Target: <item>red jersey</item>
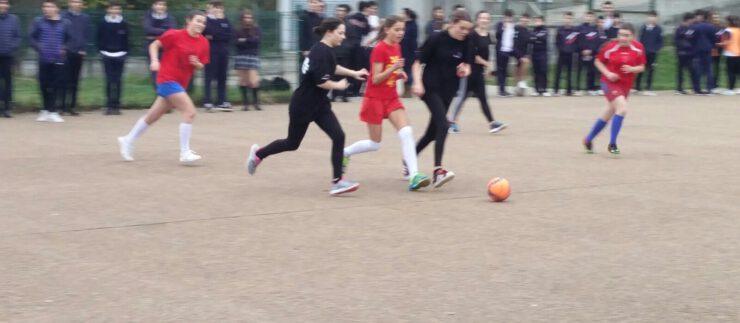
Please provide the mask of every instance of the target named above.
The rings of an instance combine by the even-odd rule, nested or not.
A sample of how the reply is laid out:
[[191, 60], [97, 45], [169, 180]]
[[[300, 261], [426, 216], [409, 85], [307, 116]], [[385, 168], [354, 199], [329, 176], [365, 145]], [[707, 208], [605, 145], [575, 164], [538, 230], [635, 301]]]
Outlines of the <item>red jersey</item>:
[[606, 83], [619, 84], [627, 88], [631, 88], [634, 82], [636, 75], [635, 73], [626, 73], [621, 70], [622, 66], [637, 66], [646, 64], [646, 60], [644, 48], [640, 42], [634, 41], [628, 46], [624, 47], [620, 46], [618, 41], [612, 41], [604, 46], [598, 54], [597, 59], [603, 63], [609, 71], [617, 74], [621, 78], [615, 82], [610, 81], [602, 74], [601, 81]]
[[195, 71], [195, 66], [190, 64], [189, 57], [193, 55], [197, 56], [201, 63], [205, 65], [209, 63], [209, 42], [204, 36], [200, 35], [196, 37], [191, 37], [186, 30], [182, 29], [178, 30], [170, 29], [163, 34], [158, 40], [162, 43], [164, 53], [162, 57], [156, 83], [160, 84], [168, 82], [176, 82], [186, 89]]
[[373, 74], [372, 67], [374, 63], [382, 63], [384, 71], [388, 69], [400, 59], [402, 58], [400, 44], [390, 45], [384, 41], [380, 41], [372, 51], [370, 59], [370, 73], [366, 88], [365, 96], [368, 97], [388, 99], [398, 98], [398, 94], [396, 88], [396, 81], [400, 78], [400, 74], [404, 69], [400, 69], [390, 74], [389, 78], [378, 84], [373, 84], [372, 80], [374, 76]]

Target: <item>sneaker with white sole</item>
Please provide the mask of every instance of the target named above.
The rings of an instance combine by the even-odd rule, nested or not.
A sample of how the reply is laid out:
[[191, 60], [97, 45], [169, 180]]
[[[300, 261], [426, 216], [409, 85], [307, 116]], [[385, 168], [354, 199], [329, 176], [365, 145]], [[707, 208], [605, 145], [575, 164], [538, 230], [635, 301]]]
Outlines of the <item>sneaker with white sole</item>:
[[189, 151], [183, 152], [180, 155], [180, 162], [183, 163], [192, 163], [201, 159], [202, 157], [192, 150], [187, 150]]
[[543, 92], [542, 95], [544, 97], [552, 97], [553, 95], [549, 92]]
[[228, 102], [224, 102], [224, 103], [218, 106], [217, 108], [219, 111], [228, 112], [232, 112], [233, 110], [231, 104]]
[[132, 155], [133, 149], [133, 145], [125, 138], [127, 137], [119, 137], [117, 138], [119, 145], [119, 151], [121, 156], [124, 161], [133, 161], [134, 159]]
[[722, 95], [729, 96], [733, 96], [737, 94], [736, 91], [730, 90], [727, 90], [723, 91]]
[[51, 112], [48, 115], [47, 120], [48, 122], [57, 123], [61, 123], [66, 121], [56, 112]]
[[47, 122], [49, 121], [48, 116], [49, 116], [49, 112], [46, 110], [41, 110], [36, 120], [36, 121], [41, 122]]
[[449, 122], [449, 124], [448, 133], [452, 134], [461, 132], [461, 130], [459, 126], [456, 122]]
[[654, 92], [650, 91], [645, 91], [641, 93], [644, 96], [656, 96], [658, 95]]
[[448, 171], [442, 168], [439, 168], [434, 171], [433, 180], [433, 182], [434, 188], [438, 188], [449, 182], [454, 179], [455, 175], [452, 171]]
[[501, 131], [508, 127], [508, 125], [504, 123], [497, 121], [493, 121], [489, 126], [489, 133], [496, 133]]
[[250, 175], [253, 175], [256, 171], [257, 166], [261, 163], [261, 160], [256, 154], [260, 147], [256, 144], [253, 144], [250, 149], [250, 152], [246, 163], [246, 167]]
[[338, 182], [334, 183], [330, 189], [330, 195], [334, 195], [334, 196], [346, 193], [353, 192], [359, 189], [360, 184], [343, 178], [338, 181]]

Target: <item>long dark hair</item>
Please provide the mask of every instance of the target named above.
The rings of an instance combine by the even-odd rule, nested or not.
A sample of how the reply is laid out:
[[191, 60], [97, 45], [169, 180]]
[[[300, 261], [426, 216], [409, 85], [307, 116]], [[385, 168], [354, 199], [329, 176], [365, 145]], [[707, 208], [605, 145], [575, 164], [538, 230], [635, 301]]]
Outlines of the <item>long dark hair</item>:
[[318, 26], [313, 29], [314, 34], [320, 36], [324, 36], [325, 33], [330, 32], [336, 30], [339, 26], [344, 24], [342, 20], [334, 17], [330, 17], [323, 20]]
[[[243, 34], [251, 37], [256, 35], [258, 27], [256, 20], [253, 13], [250, 9], [245, 9], [242, 11], [241, 18], [241, 29]], [[251, 16], [252, 18], [252, 23], [250, 24], [245, 24], [244, 21], [244, 17], [246, 16]]]
[[393, 15], [385, 18], [385, 20], [382, 26], [380, 26], [378, 33], [376, 37], [373, 41], [373, 43], [377, 43], [385, 39], [387, 36], [385, 29], [393, 27], [395, 24], [400, 22], [403, 23], [404, 19], [399, 16]]

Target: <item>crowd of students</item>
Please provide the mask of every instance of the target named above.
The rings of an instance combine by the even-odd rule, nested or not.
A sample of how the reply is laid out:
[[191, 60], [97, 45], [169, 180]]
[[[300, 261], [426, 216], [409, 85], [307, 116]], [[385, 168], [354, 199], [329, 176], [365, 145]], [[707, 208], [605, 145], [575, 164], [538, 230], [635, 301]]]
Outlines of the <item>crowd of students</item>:
[[[61, 11], [59, 3], [55, 0], [43, 0], [42, 5], [42, 15], [34, 19], [27, 35], [28, 40], [38, 57], [38, 76], [42, 105], [37, 120], [47, 122], [63, 122], [62, 114], [77, 116], [77, 99], [82, 63], [88, 55], [92, 23], [98, 26], [94, 39], [105, 74], [105, 115], [120, 115], [124, 71], [127, 57], [131, 54], [130, 41], [130, 24], [122, 15], [123, 5], [117, 0], [108, 1], [105, 15], [99, 22], [92, 22], [83, 11], [84, 4], [82, 0], [67, 0], [67, 10]], [[239, 24], [233, 26], [224, 14], [223, 1], [213, 0], [207, 4], [206, 24], [203, 34], [208, 41], [212, 60], [205, 68], [204, 108], [208, 111], [233, 111], [226, 96], [228, 69], [232, 47], [236, 53], [233, 66], [238, 71], [240, 90], [243, 102], [243, 110], [249, 110], [250, 104], [257, 110], [261, 110], [259, 102], [259, 81], [261, 30], [250, 10], [243, 10]], [[25, 36], [17, 16], [9, 13], [10, 5], [9, 0], [0, 0], [0, 95], [3, 101], [0, 107], [0, 117], [12, 118], [12, 69], [15, 54]], [[144, 51], [167, 31], [177, 28], [177, 20], [168, 13], [167, 0], [154, 0], [142, 19], [142, 25], [146, 39]], [[212, 103], [211, 86], [214, 81], [217, 85], [216, 105]], [[157, 72], [151, 72], [152, 83], [156, 86]]]
[[[622, 21], [612, 2], [606, 1], [601, 6], [602, 16], [589, 10], [578, 24], [572, 13], [566, 11], [552, 45], [544, 17], [521, 14], [516, 21], [514, 11], [504, 10], [502, 20], [490, 29], [490, 14], [482, 11], [472, 17], [477, 32], [471, 34], [480, 47], [495, 46], [495, 52], [490, 59], [488, 49], [484, 51], [483, 75], [494, 74], [498, 84], [498, 95], [503, 97], [514, 96], [506, 88], [508, 77], [513, 74], [516, 94], [529, 93], [529, 78], [533, 81], [532, 94], [542, 96], [575, 95], [604, 95], [597, 85], [599, 72], [594, 65], [595, 54], [605, 42], [615, 39]], [[42, 3], [43, 16], [35, 18], [27, 35], [30, 44], [38, 52], [38, 80], [43, 103], [38, 121], [62, 122], [62, 114], [77, 116], [77, 97], [82, 63], [87, 55], [91, 23], [99, 24], [95, 41], [105, 73], [106, 115], [120, 115], [123, 70], [129, 53], [129, 23], [123, 18], [121, 2], [109, 0], [104, 19], [93, 23], [83, 11], [83, 0], [67, 0], [67, 9], [62, 12], [56, 0], [49, 0]], [[728, 16], [724, 25], [719, 14], [698, 10], [684, 15], [683, 23], [674, 31], [674, 43], [677, 57], [676, 94], [688, 94], [684, 86], [685, 71], [689, 73], [692, 92], [699, 95], [719, 94], [734, 95], [737, 77], [740, 72], [740, 33], [738, 16]], [[250, 104], [259, 111], [259, 80], [261, 31], [251, 11], [244, 9], [239, 23], [234, 25], [224, 16], [224, 4], [217, 0], [208, 2], [206, 27], [203, 34], [209, 41], [212, 62], [205, 67], [203, 107], [208, 111], [233, 111], [227, 99], [227, 79], [230, 60], [238, 71], [243, 110], [249, 110]], [[382, 20], [378, 16], [378, 2], [361, 0], [355, 13], [349, 5], [337, 5], [334, 16], [346, 23], [346, 39], [334, 51], [339, 64], [356, 70], [369, 67], [370, 54]], [[0, 91], [2, 98], [0, 116], [12, 117], [12, 68], [15, 52], [24, 37], [18, 18], [9, 13], [9, 0], [0, 0]], [[645, 95], [656, 95], [652, 92], [658, 54], [664, 46], [664, 33], [655, 11], [649, 11], [644, 26], [637, 30], [637, 39], [645, 46], [647, 61], [646, 73], [637, 77], [634, 90]], [[406, 33], [400, 44], [404, 59], [411, 62], [416, 57], [419, 37], [427, 38], [449, 27], [443, 7], [434, 7], [430, 19], [423, 29], [417, 25], [418, 13], [405, 7], [400, 15], [404, 20]], [[313, 45], [321, 39], [311, 31], [325, 18], [326, 3], [321, 0], [308, 0], [306, 8], [299, 15], [299, 45], [301, 62]], [[175, 18], [168, 14], [166, 0], [154, 0], [150, 9], [143, 18], [143, 28], [149, 45], [166, 31], [178, 27]], [[331, 91], [332, 100], [343, 100], [363, 94], [363, 81], [351, 80], [349, 89]], [[469, 84], [466, 78], [458, 91], [482, 93], [480, 82]], [[413, 77], [410, 64], [403, 69], [408, 76], [405, 96], [409, 95]], [[557, 56], [554, 79], [548, 74], [549, 56]], [[727, 84], [724, 91], [719, 89], [721, 74], [726, 74]], [[467, 11], [463, 5], [455, 5], [452, 12]], [[516, 61], [512, 73], [508, 72], [510, 60]], [[212, 95], [212, 83], [216, 83], [216, 96]], [[156, 72], [152, 72], [152, 82], [156, 81]], [[236, 55], [231, 58], [232, 47]]]

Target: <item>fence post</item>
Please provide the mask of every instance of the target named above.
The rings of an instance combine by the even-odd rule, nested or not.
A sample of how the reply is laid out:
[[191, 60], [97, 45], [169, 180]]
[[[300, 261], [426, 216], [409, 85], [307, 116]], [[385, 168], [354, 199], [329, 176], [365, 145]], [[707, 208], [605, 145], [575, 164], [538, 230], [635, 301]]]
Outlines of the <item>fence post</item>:
[[594, 8], [594, 0], [589, 0], [588, 2], [588, 6], [589, 10], [593, 10]]

